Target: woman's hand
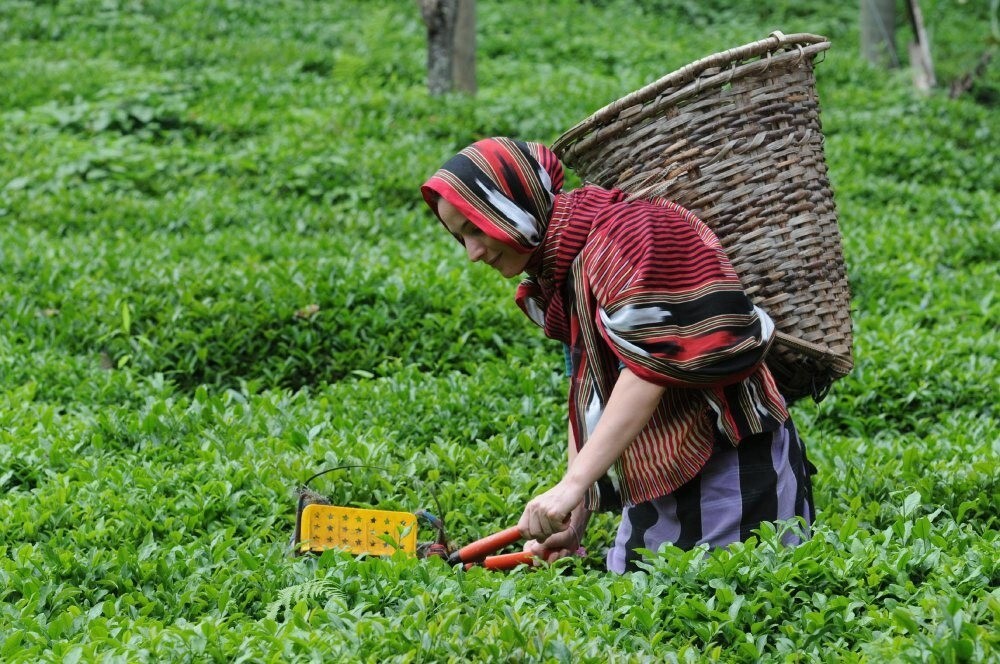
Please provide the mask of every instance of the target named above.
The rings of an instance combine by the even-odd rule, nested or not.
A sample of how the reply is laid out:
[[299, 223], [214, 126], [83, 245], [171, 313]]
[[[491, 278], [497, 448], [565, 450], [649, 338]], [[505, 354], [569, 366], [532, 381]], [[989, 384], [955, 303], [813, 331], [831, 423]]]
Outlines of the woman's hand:
[[561, 558], [577, 555], [579, 550], [576, 534], [569, 528], [551, 536], [546, 540], [546, 544], [542, 544], [533, 539], [525, 543], [524, 551], [547, 562], [552, 562]]
[[576, 509], [571, 517], [569, 527], [548, 537], [543, 544], [534, 539], [525, 542], [524, 551], [529, 553], [548, 562], [552, 562], [558, 559], [570, 556], [580, 555], [583, 536], [586, 530], [590, 514], [581, 505]]
[[548, 538], [569, 528], [571, 512], [582, 502], [586, 488], [576, 485], [565, 478], [555, 486], [528, 502], [518, 524], [521, 534], [527, 539], [533, 539], [548, 546]]

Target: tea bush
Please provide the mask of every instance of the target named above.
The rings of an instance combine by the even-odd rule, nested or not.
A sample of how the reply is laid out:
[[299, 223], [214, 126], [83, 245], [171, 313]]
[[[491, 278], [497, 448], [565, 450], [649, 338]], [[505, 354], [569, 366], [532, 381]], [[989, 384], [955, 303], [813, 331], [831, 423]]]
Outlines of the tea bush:
[[[996, 661], [1000, 643], [998, 435], [998, 131], [996, 66], [959, 99], [914, 93], [905, 71], [875, 71], [858, 58], [857, 5], [588, 1], [478, 3], [478, 96], [428, 97], [424, 84], [425, 35], [416, 5], [389, 1], [11, 1], [0, 5], [0, 454], [0, 660], [15, 662], [58, 661]], [[856, 367], [821, 403], [797, 403], [794, 413], [815, 464], [818, 514], [811, 541], [787, 550], [772, 527], [725, 551], [651, 551], [641, 572], [616, 577], [603, 571], [601, 555], [615, 533], [612, 515], [594, 517], [582, 559], [512, 573], [460, 572], [437, 560], [355, 558], [333, 551], [311, 558], [289, 558], [296, 485], [323, 468], [354, 463], [313, 483], [337, 504], [443, 511], [451, 539], [461, 544], [512, 524], [529, 498], [558, 480], [565, 446], [565, 387], [561, 351], [529, 324], [511, 301], [513, 286], [482, 265], [471, 266], [423, 207], [417, 187], [451, 153], [479, 137], [504, 134], [549, 142], [600, 106], [703, 55], [763, 37], [773, 30], [827, 34], [834, 46], [816, 68], [826, 145], [854, 299]], [[992, 3], [921, 2], [943, 85], [970, 71], [991, 43]]]

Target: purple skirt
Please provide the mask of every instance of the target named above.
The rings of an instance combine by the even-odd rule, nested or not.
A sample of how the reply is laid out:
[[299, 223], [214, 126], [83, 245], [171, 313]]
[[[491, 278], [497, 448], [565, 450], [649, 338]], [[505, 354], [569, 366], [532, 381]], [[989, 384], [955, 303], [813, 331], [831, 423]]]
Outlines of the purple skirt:
[[[636, 548], [656, 551], [666, 543], [686, 550], [705, 543], [714, 548], [745, 540], [764, 522], [779, 522], [801, 516], [808, 528], [814, 514], [810, 476], [816, 470], [807, 460], [804, 448], [790, 417], [779, 430], [747, 437], [736, 448], [726, 441], [717, 441], [712, 455], [699, 474], [671, 494], [624, 509], [614, 545], [607, 553], [607, 569], [620, 573], [637, 570], [636, 563], [642, 559]], [[797, 544], [809, 534], [799, 529], [785, 531], [783, 542], [789, 545]]]

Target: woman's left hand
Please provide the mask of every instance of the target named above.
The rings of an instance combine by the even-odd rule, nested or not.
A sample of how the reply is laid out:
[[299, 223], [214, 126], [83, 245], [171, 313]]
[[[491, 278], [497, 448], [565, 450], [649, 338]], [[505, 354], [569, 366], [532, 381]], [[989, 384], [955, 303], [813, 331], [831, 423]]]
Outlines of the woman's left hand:
[[543, 544], [548, 537], [569, 528], [569, 517], [573, 509], [582, 501], [585, 491], [572, 485], [564, 478], [557, 485], [528, 502], [518, 524], [518, 528], [525, 539], [534, 539]]

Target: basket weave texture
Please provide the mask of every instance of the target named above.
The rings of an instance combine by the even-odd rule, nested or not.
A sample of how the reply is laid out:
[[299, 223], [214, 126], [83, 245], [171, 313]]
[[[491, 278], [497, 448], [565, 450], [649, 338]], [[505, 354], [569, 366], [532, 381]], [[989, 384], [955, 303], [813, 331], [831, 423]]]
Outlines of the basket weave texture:
[[807, 396], [820, 400], [834, 381], [850, 372], [853, 365], [850, 299], [833, 196], [827, 175], [813, 68], [815, 57], [831, 46], [825, 37], [809, 34], [785, 35], [777, 31], [768, 38], [698, 60], [606, 106], [562, 135], [552, 146], [557, 155], [586, 182], [623, 190], [638, 198], [663, 197], [683, 205], [701, 218], [719, 237], [750, 298], [774, 319], [778, 335], [767, 362], [786, 398], [792, 401]]

